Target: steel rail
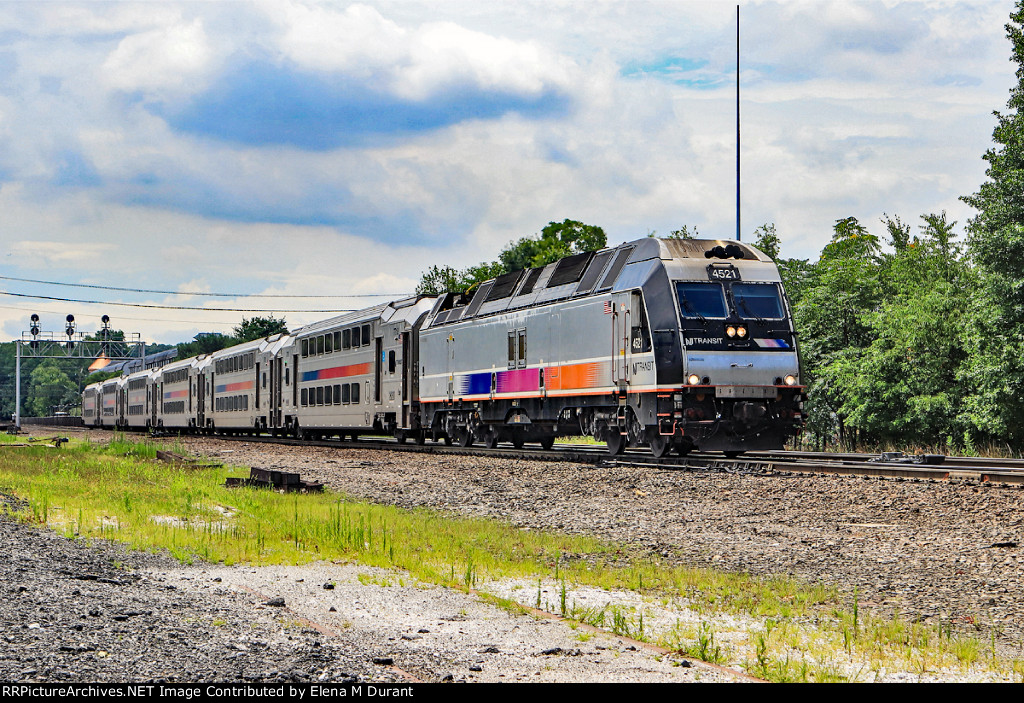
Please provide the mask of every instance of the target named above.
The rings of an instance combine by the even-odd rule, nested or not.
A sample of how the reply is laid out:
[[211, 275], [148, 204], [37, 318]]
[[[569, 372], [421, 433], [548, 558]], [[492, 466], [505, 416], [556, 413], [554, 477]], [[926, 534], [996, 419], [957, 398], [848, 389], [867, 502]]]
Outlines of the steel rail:
[[941, 465], [911, 464], [867, 461], [864, 454], [839, 454], [796, 452], [755, 452], [734, 459], [715, 454], [694, 453], [685, 457], [673, 456], [658, 458], [641, 448], [628, 449], [623, 455], [609, 456], [603, 446], [587, 445], [557, 445], [552, 449], [462, 447], [436, 442], [421, 445], [400, 443], [393, 439], [373, 438], [350, 440], [300, 440], [288, 437], [215, 435], [219, 440], [342, 449], [371, 449], [401, 452], [466, 455], [539, 461], [584, 463], [599, 466], [629, 466], [664, 470], [711, 471], [734, 473], [789, 475], [839, 475], [886, 479], [940, 482], [961, 482], [1024, 487], [1024, 463], [1020, 460], [1005, 460], [950, 457]]

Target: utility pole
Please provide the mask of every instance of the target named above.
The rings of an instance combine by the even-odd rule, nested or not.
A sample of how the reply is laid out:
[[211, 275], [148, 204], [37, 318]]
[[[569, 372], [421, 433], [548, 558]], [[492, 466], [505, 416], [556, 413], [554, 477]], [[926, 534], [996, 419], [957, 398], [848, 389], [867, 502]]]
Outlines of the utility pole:
[[736, 135], [736, 240], [741, 242], [741, 202], [740, 195], [741, 191], [740, 166], [740, 77], [740, 6], [736, 5], [736, 12]]

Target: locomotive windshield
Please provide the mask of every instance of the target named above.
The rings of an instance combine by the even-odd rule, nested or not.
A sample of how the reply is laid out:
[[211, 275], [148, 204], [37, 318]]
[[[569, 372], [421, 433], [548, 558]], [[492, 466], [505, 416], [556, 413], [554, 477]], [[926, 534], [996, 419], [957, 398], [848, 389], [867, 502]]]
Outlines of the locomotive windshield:
[[727, 307], [723, 289], [721, 283], [704, 283], [678, 282], [676, 286], [680, 307], [683, 317], [690, 318], [727, 318]]
[[772, 284], [734, 283], [731, 288], [732, 295], [738, 314], [742, 317], [780, 319], [784, 317], [784, 310], [777, 286]]

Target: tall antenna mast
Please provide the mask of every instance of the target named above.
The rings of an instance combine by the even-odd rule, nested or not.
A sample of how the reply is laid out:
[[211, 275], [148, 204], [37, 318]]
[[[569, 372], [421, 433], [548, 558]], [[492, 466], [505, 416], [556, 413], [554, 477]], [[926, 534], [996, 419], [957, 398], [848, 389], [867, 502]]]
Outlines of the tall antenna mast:
[[741, 220], [740, 149], [740, 35], [740, 7], [737, 3], [736, 10], [736, 132], [736, 240], [741, 242]]

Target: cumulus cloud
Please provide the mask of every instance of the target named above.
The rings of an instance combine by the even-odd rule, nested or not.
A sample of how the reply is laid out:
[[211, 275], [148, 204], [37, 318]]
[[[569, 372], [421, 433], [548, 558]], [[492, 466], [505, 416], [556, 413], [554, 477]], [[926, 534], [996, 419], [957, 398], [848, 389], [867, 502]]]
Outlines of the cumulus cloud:
[[194, 89], [196, 81], [203, 78], [210, 71], [214, 54], [200, 17], [189, 21], [181, 21], [168, 26], [130, 34], [122, 39], [103, 63], [102, 69], [110, 87], [122, 91], [143, 91], [147, 93], [177, 92], [186, 89]]

